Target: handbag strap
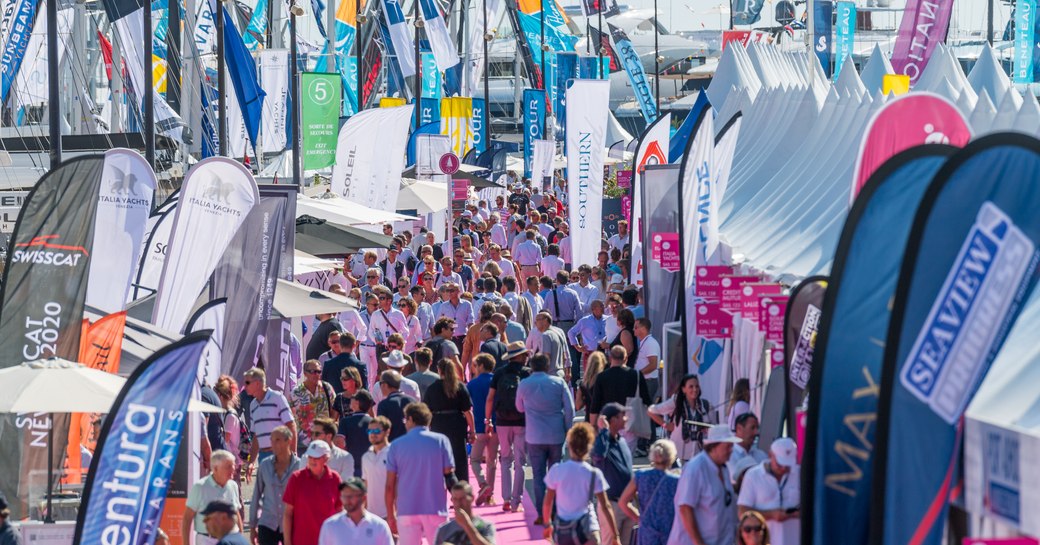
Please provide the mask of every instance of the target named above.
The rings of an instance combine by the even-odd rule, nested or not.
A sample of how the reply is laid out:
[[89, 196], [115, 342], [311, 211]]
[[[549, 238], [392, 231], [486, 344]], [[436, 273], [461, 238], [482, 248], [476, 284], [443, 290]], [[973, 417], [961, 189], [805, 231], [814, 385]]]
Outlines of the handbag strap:
[[590, 503], [593, 501], [595, 493], [594, 489], [597, 475], [596, 476], [596, 471], [594, 468], [591, 472], [591, 476], [590, 480], [588, 496], [588, 502]]
[[667, 473], [663, 473], [662, 477], [659, 480], [653, 491], [647, 501], [646, 506], [648, 507], [653, 505], [653, 501], [657, 493], [664, 481], [668, 478]]

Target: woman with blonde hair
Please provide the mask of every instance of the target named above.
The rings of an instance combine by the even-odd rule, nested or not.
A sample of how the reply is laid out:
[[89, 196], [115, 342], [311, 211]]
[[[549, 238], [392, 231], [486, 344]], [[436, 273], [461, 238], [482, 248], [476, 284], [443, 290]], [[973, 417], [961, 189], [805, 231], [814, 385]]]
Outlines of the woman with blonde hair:
[[[551, 521], [544, 530], [545, 539], [552, 539], [556, 545], [600, 545], [599, 521], [593, 504], [594, 500], [605, 515], [607, 523], [615, 530], [612, 535], [619, 536], [618, 525], [606, 494], [607, 482], [602, 472], [585, 461], [595, 441], [595, 434], [591, 425], [583, 422], [574, 425], [568, 432], [566, 438], [567, 452], [570, 459], [556, 464], [550, 468], [545, 478], [547, 488], [542, 507], [542, 520]], [[621, 545], [616, 537], [613, 545]]]
[[585, 370], [583, 376], [577, 383], [575, 406], [575, 410], [586, 409], [585, 420], [589, 422], [588, 406], [592, 399], [592, 391], [595, 381], [598, 376], [607, 366], [607, 361], [606, 357], [602, 351], [593, 351], [587, 358], [585, 364]]
[[741, 516], [738, 526], [737, 545], [770, 545], [770, 537], [768, 528], [764, 516], [757, 511], [749, 510]]
[[[640, 527], [637, 536], [637, 545], [665, 545], [669, 534], [674, 516], [674, 500], [679, 480], [679, 473], [672, 469], [677, 456], [676, 444], [667, 439], [661, 439], [652, 444], [649, 450], [648, 457], [652, 467], [648, 469], [637, 471], [621, 495], [618, 502], [620, 509]], [[638, 499], [639, 509], [633, 503]]]
[[[239, 388], [234, 378], [228, 375], [221, 375], [213, 388], [218, 397], [225, 412], [223, 418], [222, 424], [226, 449], [236, 455], [236, 468], [241, 465], [242, 458], [241, 454], [241, 421], [239, 417]], [[239, 475], [236, 470], [235, 475]]]
[[750, 404], [750, 382], [748, 378], [742, 378], [735, 381], [727, 406], [727, 420], [731, 430], [735, 431], [736, 421], [738, 417], [751, 411]]
[[427, 389], [423, 400], [434, 415], [429, 430], [446, 435], [451, 446], [455, 463], [455, 476], [462, 481], [467, 481], [469, 477], [469, 463], [466, 444], [475, 440], [475, 426], [472, 408], [472, 400], [468, 390], [459, 375], [459, 371], [451, 360], [443, 358], [436, 364], [436, 370], [440, 378], [434, 381]]

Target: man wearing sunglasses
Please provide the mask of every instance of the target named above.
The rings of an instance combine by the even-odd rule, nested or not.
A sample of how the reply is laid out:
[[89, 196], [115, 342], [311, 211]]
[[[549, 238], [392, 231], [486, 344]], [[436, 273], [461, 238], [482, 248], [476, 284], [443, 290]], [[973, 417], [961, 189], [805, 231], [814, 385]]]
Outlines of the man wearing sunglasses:
[[734, 545], [738, 524], [736, 500], [732, 484], [726, 464], [733, 450], [733, 445], [740, 440], [735, 437], [727, 424], [711, 426], [703, 442], [704, 449], [683, 467], [675, 499], [675, 512], [671, 531], [667, 543], [674, 545]]
[[362, 459], [362, 477], [369, 490], [368, 499], [368, 510], [384, 519], [387, 515], [387, 511], [385, 498], [386, 466], [389, 442], [389, 431], [392, 424], [386, 416], [378, 416], [370, 421], [367, 429], [368, 437], [371, 447], [364, 455]]

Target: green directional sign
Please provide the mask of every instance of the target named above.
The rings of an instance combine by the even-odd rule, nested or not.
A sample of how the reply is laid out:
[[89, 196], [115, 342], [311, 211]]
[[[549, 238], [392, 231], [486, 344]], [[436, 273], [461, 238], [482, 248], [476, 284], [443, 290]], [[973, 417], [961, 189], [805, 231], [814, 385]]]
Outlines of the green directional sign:
[[301, 93], [301, 118], [303, 169], [310, 170], [331, 167], [335, 161], [342, 88], [339, 74], [327, 73], [302, 73], [300, 87]]

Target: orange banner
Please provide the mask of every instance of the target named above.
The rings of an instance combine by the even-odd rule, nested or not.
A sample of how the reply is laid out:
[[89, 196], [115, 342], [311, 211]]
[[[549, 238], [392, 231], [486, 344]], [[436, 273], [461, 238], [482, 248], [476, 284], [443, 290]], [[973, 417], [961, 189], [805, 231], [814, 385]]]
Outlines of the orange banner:
[[[97, 369], [114, 374], [118, 372], [123, 336], [126, 320], [126, 311], [108, 315], [91, 324], [88, 320], [83, 320], [78, 361], [89, 368]], [[81, 453], [83, 448], [93, 452], [96, 446], [97, 434], [100, 430], [100, 415], [95, 413], [73, 413], [71, 418], [67, 451], [67, 466], [66, 483], [81, 483], [85, 477], [87, 468], [83, 467]]]

